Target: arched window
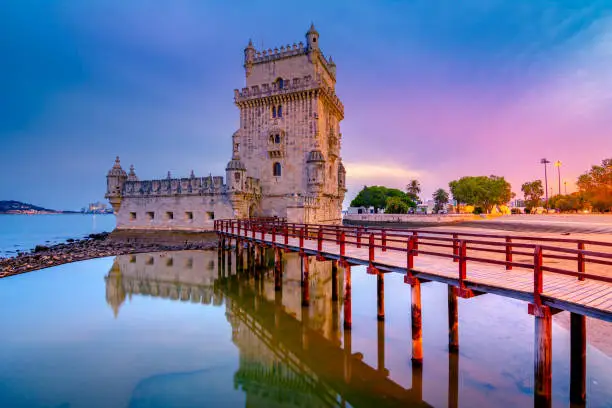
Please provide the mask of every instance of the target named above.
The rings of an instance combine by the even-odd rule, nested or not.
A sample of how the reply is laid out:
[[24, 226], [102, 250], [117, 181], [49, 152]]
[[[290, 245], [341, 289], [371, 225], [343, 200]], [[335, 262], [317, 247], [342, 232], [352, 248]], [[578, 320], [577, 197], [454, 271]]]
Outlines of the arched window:
[[276, 133], [274, 141], [276, 144], [280, 144], [281, 141], [280, 136], [281, 135], [277, 134]]
[[276, 108], [274, 105], [272, 108], [272, 114], [273, 118], [276, 118]]
[[282, 117], [282, 105], [279, 105], [278, 108], [277, 113], [279, 118]]
[[273, 176], [278, 177], [282, 176], [281, 175], [281, 165], [279, 162], [275, 162], [273, 165]]

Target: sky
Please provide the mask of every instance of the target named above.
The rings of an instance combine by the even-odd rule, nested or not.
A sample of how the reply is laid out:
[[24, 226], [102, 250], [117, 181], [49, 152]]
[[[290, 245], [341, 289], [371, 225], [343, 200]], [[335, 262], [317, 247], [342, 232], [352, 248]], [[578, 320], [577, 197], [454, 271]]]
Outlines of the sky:
[[[126, 170], [133, 163], [140, 179], [162, 178], [170, 171], [175, 176], [222, 174], [231, 155], [231, 135], [239, 126], [239, 109], [233, 105], [233, 89], [244, 87], [243, 50], [251, 37], [257, 49], [302, 41], [312, 21], [319, 31], [321, 50], [337, 62], [337, 92], [345, 107], [342, 154], [347, 172], [347, 205], [364, 184], [403, 188], [412, 177], [421, 180], [424, 200], [459, 176], [504, 175], [520, 198], [520, 184], [544, 177], [540, 158], [562, 161], [561, 178], [573, 192], [576, 177], [612, 154], [612, 1], [477, 0], [349, 1], [232, 1], [6, 0], [0, 14], [0, 148], [0, 200], [14, 199], [56, 209], [78, 209], [91, 202], [104, 199], [106, 174], [118, 154]], [[548, 181], [557, 193], [556, 172]]]

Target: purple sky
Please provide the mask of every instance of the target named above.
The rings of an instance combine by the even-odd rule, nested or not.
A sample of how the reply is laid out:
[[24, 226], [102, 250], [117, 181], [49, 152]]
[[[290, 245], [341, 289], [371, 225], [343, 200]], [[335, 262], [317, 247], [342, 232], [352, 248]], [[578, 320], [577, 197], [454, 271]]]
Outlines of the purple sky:
[[[422, 181], [424, 200], [435, 190], [464, 175], [505, 175], [519, 196], [522, 182], [544, 177], [540, 159], [562, 160], [562, 177], [571, 192], [577, 176], [612, 153], [612, 3], [608, 1], [471, 0], [463, 1], [382, 1], [310, 2], [296, 6], [286, 2], [175, 1], [171, 2], [48, 1], [22, 0], [4, 5], [0, 18], [0, 50], [3, 56], [0, 66], [0, 140], [2, 147], [0, 199], [16, 199], [54, 208], [77, 209], [104, 196], [106, 172], [119, 154], [125, 167], [133, 163], [140, 178], [163, 177], [169, 169], [175, 176], [222, 174], [231, 154], [231, 136], [238, 125], [238, 110], [233, 104], [233, 89], [244, 86], [243, 49], [251, 37], [258, 48], [302, 41], [312, 20], [320, 33], [323, 53], [333, 56], [338, 68], [337, 92], [344, 103], [343, 157], [348, 173], [348, 202], [364, 183], [403, 187], [412, 176]], [[550, 183], [557, 188], [556, 173]]]

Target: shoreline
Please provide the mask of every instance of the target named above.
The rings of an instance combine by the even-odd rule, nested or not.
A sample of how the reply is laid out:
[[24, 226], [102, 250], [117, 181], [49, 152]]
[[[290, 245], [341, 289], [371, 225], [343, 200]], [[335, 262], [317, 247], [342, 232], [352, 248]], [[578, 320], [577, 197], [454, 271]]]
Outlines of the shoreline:
[[0, 258], [0, 279], [64, 264], [98, 258], [129, 254], [165, 251], [196, 250], [210, 250], [217, 247], [217, 242], [211, 239], [193, 240], [186, 239], [180, 242], [158, 242], [134, 239], [117, 239], [113, 233], [103, 232], [104, 233], [91, 234], [87, 237], [82, 239], [69, 239], [65, 242], [48, 246], [38, 245], [28, 252], [20, 252], [16, 257]]

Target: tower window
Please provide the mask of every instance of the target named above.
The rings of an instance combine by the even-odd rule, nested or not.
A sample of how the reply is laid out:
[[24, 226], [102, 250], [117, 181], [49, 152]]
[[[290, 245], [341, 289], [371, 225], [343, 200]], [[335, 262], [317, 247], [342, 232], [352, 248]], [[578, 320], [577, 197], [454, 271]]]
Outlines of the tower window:
[[276, 108], [274, 105], [272, 108], [272, 117], [275, 118], [276, 118]]
[[238, 182], [240, 181], [240, 172], [236, 172], [234, 173], [235, 181]]
[[282, 117], [282, 105], [279, 105], [277, 110], [277, 114], [279, 118]]
[[273, 165], [273, 176], [278, 177], [282, 176], [281, 175], [281, 165], [279, 162], [275, 162]]
[[283, 89], [284, 85], [284, 82], [282, 78], [279, 78], [277, 82], [278, 82], [278, 87], [279, 89]]
[[274, 141], [276, 144], [280, 144], [280, 136], [281, 135], [277, 134], [276, 133]]

